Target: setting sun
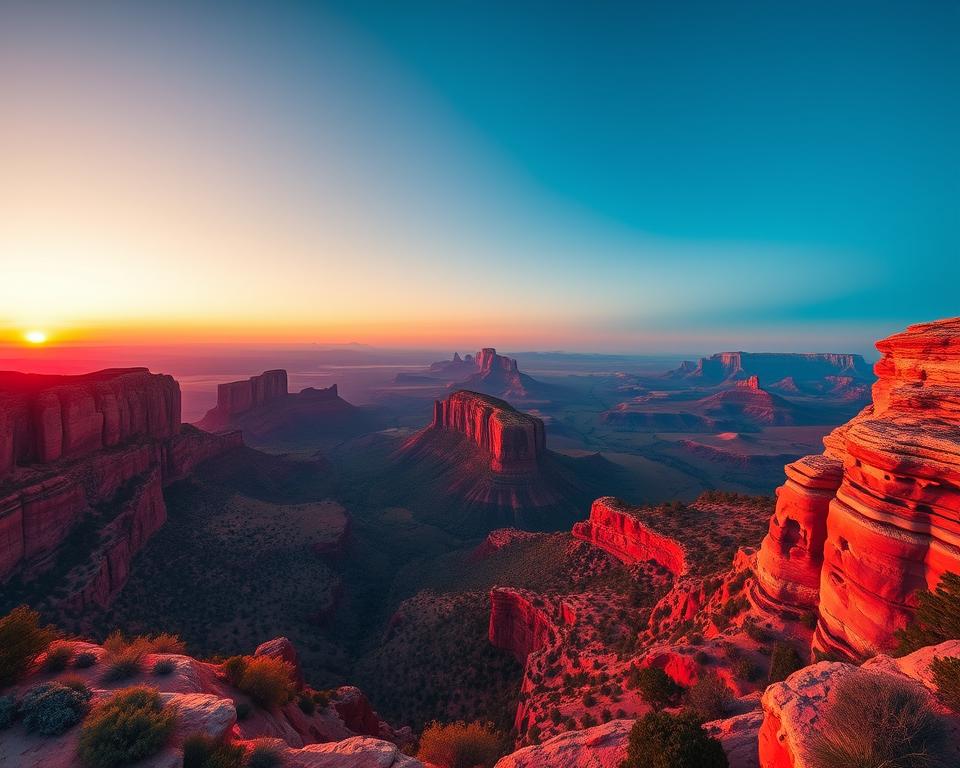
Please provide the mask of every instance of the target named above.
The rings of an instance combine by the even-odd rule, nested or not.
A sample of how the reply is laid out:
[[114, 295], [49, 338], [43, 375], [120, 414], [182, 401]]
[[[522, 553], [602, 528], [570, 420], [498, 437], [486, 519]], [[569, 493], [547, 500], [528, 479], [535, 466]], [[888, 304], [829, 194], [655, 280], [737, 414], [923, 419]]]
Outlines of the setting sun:
[[45, 332], [38, 330], [32, 330], [24, 333], [24, 339], [31, 344], [42, 344], [46, 342], [48, 337]]

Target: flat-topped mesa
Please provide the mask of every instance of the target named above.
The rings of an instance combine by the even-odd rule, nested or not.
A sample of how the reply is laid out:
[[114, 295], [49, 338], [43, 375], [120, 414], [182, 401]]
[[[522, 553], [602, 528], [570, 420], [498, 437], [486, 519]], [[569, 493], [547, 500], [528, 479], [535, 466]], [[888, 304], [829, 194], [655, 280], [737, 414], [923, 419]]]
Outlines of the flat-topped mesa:
[[542, 420], [516, 410], [506, 402], [490, 396], [464, 390], [459, 390], [443, 400], [434, 401], [434, 417], [431, 429], [456, 431], [467, 437], [490, 456], [490, 469], [498, 473], [513, 473], [529, 471], [536, 468], [545, 450], [545, 428]]
[[905, 626], [913, 613], [918, 589], [933, 589], [946, 571], [960, 572], [960, 322], [960, 318], [913, 326], [877, 344], [884, 357], [875, 365], [874, 404], [826, 440], [828, 451], [842, 457], [844, 478], [829, 508], [820, 589], [820, 619], [814, 641], [815, 648], [857, 658], [892, 647], [895, 631]]
[[756, 375], [750, 375], [748, 378], [736, 381], [736, 386], [741, 389], [754, 392], [760, 392], [761, 390], [759, 382], [759, 377]]
[[165, 439], [177, 434], [180, 428], [181, 402], [179, 385], [171, 376], [150, 373], [146, 368], [104, 370], [79, 376], [60, 376], [0, 371], [0, 480], [14, 473], [17, 467], [48, 463], [63, 459], [82, 458], [102, 449], [117, 446], [137, 438]]
[[592, 543], [628, 564], [653, 560], [676, 576], [684, 574], [687, 569], [686, 556], [682, 545], [677, 541], [653, 529], [637, 512], [643, 508], [633, 506], [615, 497], [602, 497], [593, 502], [588, 520], [575, 523], [572, 530], [573, 537]]
[[717, 353], [709, 357], [703, 357], [695, 364], [688, 360], [670, 374], [674, 378], [693, 378], [700, 379], [709, 384], [718, 384], [726, 380], [744, 378], [755, 375], [772, 382], [792, 377], [799, 381], [810, 381], [840, 375], [862, 380], [871, 378], [869, 366], [861, 355], [836, 353], [754, 353], [738, 351]]
[[754, 586], [754, 598], [769, 609], [794, 612], [816, 609], [819, 601], [819, 590], [828, 507], [840, 484], [842, 476], [842, 462], [824, 455], [814, 455], [805, 457], [785, 466], [786, 482], [778, 489], [776, 510], [770, 521], [769, 530], [758, 553]]
[[218, 394], [217, 409], [223, 414], [228, 416], [240, 414], [271, 401], [285, 397], [288, 393], [288, 379], [286, 369], [269, 370], [245, 380], [225, 383], [218, 385]]

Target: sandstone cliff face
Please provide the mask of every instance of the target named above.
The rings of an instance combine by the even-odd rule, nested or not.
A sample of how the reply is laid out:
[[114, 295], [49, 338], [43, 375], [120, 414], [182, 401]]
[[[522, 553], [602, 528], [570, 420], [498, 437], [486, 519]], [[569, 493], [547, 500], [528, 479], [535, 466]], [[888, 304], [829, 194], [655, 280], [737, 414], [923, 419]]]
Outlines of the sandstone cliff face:
[[534, 470], [545, 449], [545, 434], [543, 421], [518, 411], [504, 401], [489, 396], [467, 391], [457, 391], [444, 400], [435, 402], [433, 423], [430, 428], [436, 430], [451, 430], [464, 435], [490, 456], [490, 469], [498, 473], [522, 473]]
[[857, 659], [892, 647], [896, 630], [904, 627], [912, 615], [918, 589], [934, 588], [945, 572], [960, 570], [960, 318], [918, 325], [876, 344], [884, 357], [875, 365], [874, 403], [824, 439], [824, 455], [808, 457], [787, 467], [788, 481], [779, 491], [778, 507], [758, 556], [756, 597], [760, 603], [787, 608], [818, 608], [819, 620], [813, 648]]
[[13, 474], [18, 466], [49, 463], [61, 459], [83, 458], [101, 449], [119, 445], [139, 437], [162, 439], [176, 435], [180, 426], [180, 389], [173, 377], [149, 373], [145, 368], [111, 369], [81, 376], [53, 376], [10, 372], [0, 373], [0, 480]]
[[[87, 605], [107, 606], [125, 583], [133, 556], [167, 519], [162, 484], [188, 474], [196, 463], [239, 443], [239, 436], [216, 437], [191, 428], [180, 433], [180, 393], [178, 384], [169, 376], [151, 374], [145, 369], [111, 369], [81, 376], [45, 376], [15, 373], [0, 373], [0, 584], [17, 577], [19, 598], [27, 599], [32, 580], [56, 567], [61, 589], [56, 608], [79, 612]], [[61, 546], [70, 537], [89, 542], [89, 549], [61, 558]]]
[[277, 369], [267, 371], [245, 380], [223, 383], [218, 386], [217, 405], [207, 413], [199, 424], [203, 429], [214, 430], [221, 429], [230, 423], [231, 418], [276, 400], [282, 399], [288, 395], [287, 370]]
[[755, 597], [761, 602], [773, 608], [784, 610], [815, 610], [819, 603], [819, 590], [826, 530], [827, 511], [842, 478], [842, 463], [823, 454], [803, 458], [784, 467], [788, 479], [777, 491], [777, 509], [771, 518], [769, 532], [763, 542], [757, 557]]
[[572, 532], [573, 536], [598, 546], [626, 563], [637, 563], [652, 560], [660, 564], [675, 576], [680, 576], [686, 571], [685, 554], [679, 542], [654, 530], [632, 513], [633, 507], [614, 497], [603, 497], [593, 502], [588, 520], [575, 523]]

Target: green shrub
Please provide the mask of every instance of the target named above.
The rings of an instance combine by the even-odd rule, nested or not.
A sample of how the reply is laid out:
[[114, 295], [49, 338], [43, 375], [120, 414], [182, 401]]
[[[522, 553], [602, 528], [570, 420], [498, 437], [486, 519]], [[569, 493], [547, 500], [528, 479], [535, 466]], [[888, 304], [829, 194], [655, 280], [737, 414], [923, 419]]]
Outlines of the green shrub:
[[770, 663], [768, 678], [769, 683], [776, 683], [784, 680], [791, 674], [804, 666], [803, 661], [794, 647], [788, 643], [776, 642], [773, 647]]
[[0, 699], [0, 731], [8, 728], [13, 722], [17, 713], [17, 708], [16, 701], [13, 696], [2, 696]]
[[183, 745], [183, 768], [240, 768], [244, 765], [245, 750], [241, 745], [225, 744], [203, 734], [194, 734], [185, 739]]
[[33, 687], [26, 692], [20, 701], [20, 709], [26, 730], [44, 735], [57, 735], [63, 733], [83, 718], [92, 694], [85, 686], [80, 690], [55, 682], [48, 682]]
[[226, 659], [221, 665], [221, 673], [226, 681], [235, 688], [239, 688], [244, 673], [247, 667], [248, 657], [236, 655]]
[[268, 709], [284, 705], [293, 697], [295, 686], [292, 676], [293, 671], [290, 664], [280, 659], [265, 656], [261, 657], [248, 657], [238, 688], [249, 696], [260, 707]]
[[626, 758], [621, 764], [621, 768], [727, 768], [728, 761], [719, 741], [710, 737], [700, 725], [696, 717], [686, 712], [678, 716], [662, 712], [650, 712], [636, 722], [631, 730]]
[[138, 675], [142, 670], [143, 651], [135, 648], [131, 648], [108, 657], [107, 664], [103, 677], [103, 682], [116, 682], [129, 679]]
[[443, 768], [473, 768], [478, 765], [484, 768], [491, 768], [500, 756], [503, 746], [503, 738], [491, 724], [457, 722], [444, 725], [434, 721], [424, 731], [421, 737], [417, 757], [422, 761], [432, 763]]
[[936, 657], [933, 662], [931, 668], [935, 685], [942, 700], [954, 712], [960, 713], [960, 658], [952, 658]]
[[70, 645], [63, 644], [48, 648], [42, 666], [45, 672], [52, 673], [59, 673], [66, 669], [72, 659], [74, 654], [73, 649]]
[[897, 632], [898, 645], [897, 652], [902, 655], [912, 652], [922, 647], [941, 643], [946, 640], [960, 638], [960, 574], [945, 572], [934, 592], [923, 590], [918, 593], [918, 608], [912, 621], [905, 629]]
[[97, 661], [97, 655], [88, 651], [78, 653], [73, 661], [73, 666], [78, 669], [84, 669], [89, 668], [95, 665]]
[[0, 689], [12, 684], [20, 678], [37, 655], [49, 646], [56, 636], [56, 631], [51, 627], [41, 627], [39, 623], [39, 614], [26, 606], [19, 606], [0, 619]]
[[283, 756], [281, 751], [274, 745], [261, 743], [254, 746], [247, 757], [246, 768], [277, 768], [283, 764]]
[[700, 677], [696, 683], [687, 690], [685, 701], [687, 708], [703, 722], [705, 722], [723, 717], [729, 707], [732, 700], [732, 693], [721, 677], [715, 671], [707, 670]]
[[810, 742], [807, 756], [810, 768], [857, 768], [861, 766], [882, 766], [886, 768], [933, 768], [948, 765], [945, 752], [947, 745], [945, 726], [927, 705], [923, 696], [909, 684], [857, 671], [841, 679], [834, 688], [832, 700], [824, 708]]
[[661, 667], [647, 667], [639, 669], [635, 676], [636, 687], [646, 701], [657, 711], [674, 704], [683, 690]]
[[171, 707], [162, 705], [158, 690], [144, 686], [134, 686], [117, 692], [109, 699], [91, 711], [82, 725], [78, 752], [81, 762], [89, 768], [114, 768], [132, 763], [159, 752], [170, 738], [176, 722], [176, 711]]
[[156, 676], [166, 676], [172, 674], [177, 668], [176, 662], [172, 659], [166, 658], [168, 659], [160, 659], [155, 662], [152, 668], [152, 673]]

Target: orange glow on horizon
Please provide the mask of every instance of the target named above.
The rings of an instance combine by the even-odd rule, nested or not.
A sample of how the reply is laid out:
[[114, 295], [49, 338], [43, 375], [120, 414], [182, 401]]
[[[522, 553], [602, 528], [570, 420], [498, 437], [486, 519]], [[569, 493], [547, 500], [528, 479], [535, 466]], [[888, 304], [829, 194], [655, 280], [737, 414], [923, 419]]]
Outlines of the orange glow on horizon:
[[24, 333], [24, 339], [29, 343], [35, 345], [43, 344], [48, 341], [48, 336], [44, 331], [38, 330], [31, 330]]

